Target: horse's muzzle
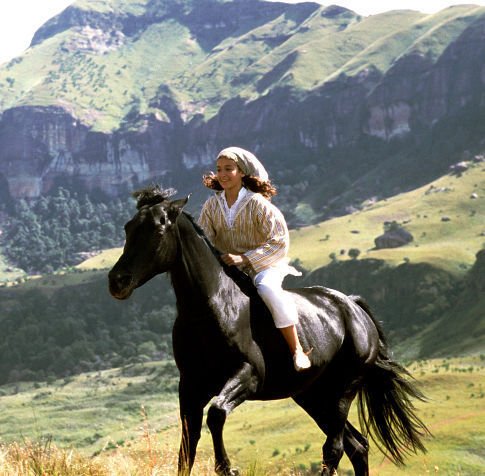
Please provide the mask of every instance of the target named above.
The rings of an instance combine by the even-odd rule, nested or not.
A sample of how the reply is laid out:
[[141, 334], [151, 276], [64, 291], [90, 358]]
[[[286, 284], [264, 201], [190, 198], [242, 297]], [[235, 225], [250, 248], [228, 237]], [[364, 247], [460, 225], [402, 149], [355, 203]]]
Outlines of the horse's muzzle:
[[112, 296], [117, 299], [123, 300], [128, 298], [132, 293], [135, 287], [134, 282], [133, 275], [129, 274], [125, 274], [111, 271], [108, 276], [109, 282], [109, 291]]

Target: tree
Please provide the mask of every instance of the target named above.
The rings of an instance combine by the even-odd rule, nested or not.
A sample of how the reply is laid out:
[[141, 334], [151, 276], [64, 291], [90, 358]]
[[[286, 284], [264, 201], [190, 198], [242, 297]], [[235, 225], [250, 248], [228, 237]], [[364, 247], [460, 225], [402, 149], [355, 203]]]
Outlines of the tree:
[[359, 249], [355, 248], [350, 248], [348, 252], [348, 256], [354, 260], [357, 259], [360, 254], [361, 253]]
[[87, 195], [80, 201], [76, 195], [63, 188], [59, 188], [54, 195], [45, 196], [36, 201], [19, 200], [15, 205], [5, 237], [5, 253], [12, 263], [30, 272], [47, 272], [75, 264], [77, 253], [108, 247], [119, 246], [123, 243], [123, 225], [129, 219], [131, 207], [128, 201], [114, 200], [94, 203]]

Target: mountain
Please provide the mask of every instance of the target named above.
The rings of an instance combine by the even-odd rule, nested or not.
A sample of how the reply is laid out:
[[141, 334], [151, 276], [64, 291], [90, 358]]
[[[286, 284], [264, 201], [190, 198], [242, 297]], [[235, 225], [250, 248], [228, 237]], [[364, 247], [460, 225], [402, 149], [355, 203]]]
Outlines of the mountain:
[[[451, 164], [483, 148], [485, 8], [469, 5], [451, 7], [432, 15], [405, 10], [364, 17], [342, 7], [307, 3], [291, 4], [253, 0], [79, 0], [38, 29], [27, 52], [0, 67], [0, 197], [37, 197], [59, 184], [117, 195], [150, 180], [194, 193], [194, 200], [202, 200], [201, 174], [212, 167], [216, 152], [226, 145], [240, 145], [256, 152], [264, 161], [280, 191], [278, 202], [294, 224], [345, 212], [371, 197], [386, 197], [415, 187], [442, 175]], [[306, 209], [304, 218], [294, 211]]]

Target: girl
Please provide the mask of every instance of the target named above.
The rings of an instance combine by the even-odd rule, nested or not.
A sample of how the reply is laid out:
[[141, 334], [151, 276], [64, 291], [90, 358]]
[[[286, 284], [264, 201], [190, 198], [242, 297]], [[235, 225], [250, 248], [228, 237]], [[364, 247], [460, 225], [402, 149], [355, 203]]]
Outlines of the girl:
[[199, 223], [214, 246], [223, 253], [222, 259], [226, 265], [240, 267], [252, 278], [259, 294], [270, 310], [276, 325], [282, 333], [292, 353], [295, 369], [299, 371], [309, 368], [311, 364], [299, 341], [295, 325], [298, 321], [296, 306], [293, 301], [282, 288], [282, 281], [287, 274], [299, 274], [296, 270], [287, 264], [286, 258], [289, 246], [289, 234], [285, 220], [281, 212], [268, 200], [276, 193], [261, 162], [251, 153], [238, 147], [230, 147], [221, 151], [217, 157], [216, 174], [212, 173], [203, 177], [205, 187], [218, 191], [207, 200], [203, 206]]

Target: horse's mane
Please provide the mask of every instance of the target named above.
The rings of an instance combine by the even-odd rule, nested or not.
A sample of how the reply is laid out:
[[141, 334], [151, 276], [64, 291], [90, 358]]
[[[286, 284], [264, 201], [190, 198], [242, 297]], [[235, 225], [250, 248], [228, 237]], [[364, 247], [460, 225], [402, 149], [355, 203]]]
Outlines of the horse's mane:
[[169, 198], [176, 193], [176, 190], [172, 188], [162, 189], [159, 185], [155, 184], [133, 192], [132, 195], [137, 201], [136, 207], [138, 211], [144, 206], [151, 206], [156, 204], [161, 203]]
[[198, 235], [203, 238], [206, 243], [209, 247], [215, 256], [219, 259], [222, 254], [214, 245], [210, 242], [201, 226], [199, 225], [191, 214], [185, 211], [183, 211], [183, 213], [188, 219], [191, 223]]

